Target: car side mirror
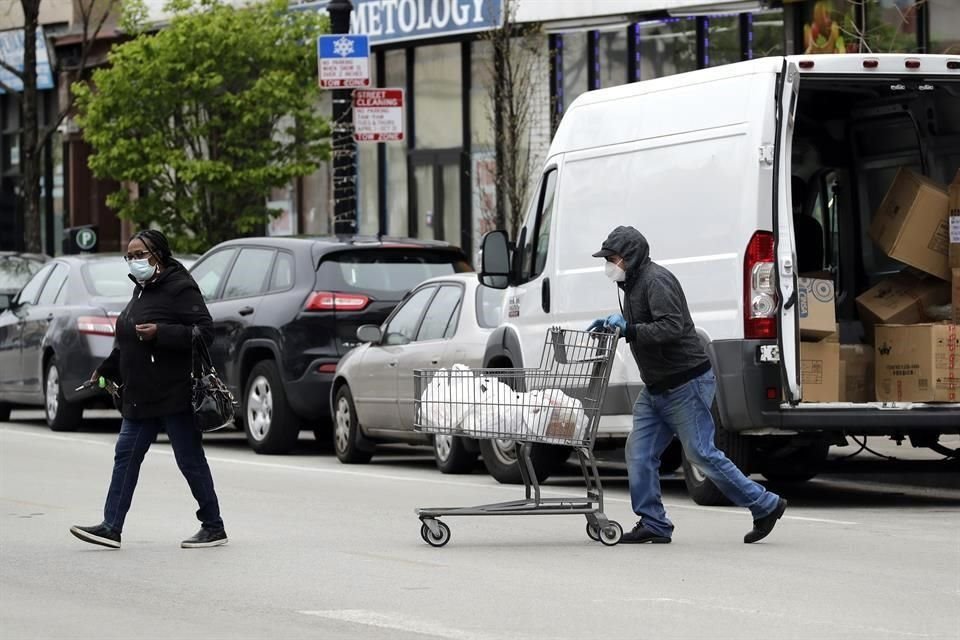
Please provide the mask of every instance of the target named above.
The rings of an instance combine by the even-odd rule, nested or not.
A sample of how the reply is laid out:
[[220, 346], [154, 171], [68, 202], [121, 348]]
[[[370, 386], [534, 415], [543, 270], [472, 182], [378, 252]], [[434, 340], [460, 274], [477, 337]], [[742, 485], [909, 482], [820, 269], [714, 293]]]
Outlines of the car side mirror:
[[362, 343], [367, 343], [378, 344], [382, 339], [382, 333], [380, 327], [376, 325], [361, 325], [357, 331], [357, 339]]
[[481, 284], [494, 289], [506, 289], [510, 283], [510, 253], [508, 239], [506, 232], [502, 230], [496, 230], [487, 233], [483, 239], [481, 252], [481, 270], [478, 277]]

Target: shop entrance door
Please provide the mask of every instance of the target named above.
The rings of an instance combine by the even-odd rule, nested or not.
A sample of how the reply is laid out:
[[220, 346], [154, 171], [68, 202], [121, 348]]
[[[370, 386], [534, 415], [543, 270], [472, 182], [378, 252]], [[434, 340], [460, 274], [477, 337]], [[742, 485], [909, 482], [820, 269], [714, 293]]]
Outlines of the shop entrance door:
[[461, 153], [459, 149], [431, 151], [415, 151], [411, 153], [413, 173], [412, 188], [412, 203], [410, 225], [414, 237], [427, 240], [442, 240], [458, 246], [462, 245], [461, 177], [460, 162]]

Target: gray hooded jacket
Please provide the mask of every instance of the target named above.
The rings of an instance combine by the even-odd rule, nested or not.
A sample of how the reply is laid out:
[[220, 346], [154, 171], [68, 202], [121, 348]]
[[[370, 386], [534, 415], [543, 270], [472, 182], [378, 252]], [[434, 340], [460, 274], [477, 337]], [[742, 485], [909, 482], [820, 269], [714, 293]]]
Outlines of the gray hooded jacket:
[[681, 285], [670, 271], [650, 260], [648, 241], [636, 228], [620, 225], [611, 232], [601, 248], [623, 256], [625, 262], [626, 280], [619, 285], [624, 291], [623, 313], [627, 323], [625, 334], [648, 390], [654, 394], [659, 394], [679, 386], [709, 371], [711, 367], [708, 357], [695, 329]]

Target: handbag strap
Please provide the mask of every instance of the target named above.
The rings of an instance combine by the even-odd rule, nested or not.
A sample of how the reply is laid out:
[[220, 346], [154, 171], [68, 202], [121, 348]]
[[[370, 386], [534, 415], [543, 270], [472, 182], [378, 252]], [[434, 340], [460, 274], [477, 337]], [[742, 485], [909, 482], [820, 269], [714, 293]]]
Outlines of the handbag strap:
[[[191, 371], [194, 377], [202, 377], [206, 372], [214, 370], [211, 357], [206, 344], [198, 327], [193, 324], [191, 336], [192, 340], [191, 357]], [[199, 362], [199, 372], [198, 369], [198, 360]]]

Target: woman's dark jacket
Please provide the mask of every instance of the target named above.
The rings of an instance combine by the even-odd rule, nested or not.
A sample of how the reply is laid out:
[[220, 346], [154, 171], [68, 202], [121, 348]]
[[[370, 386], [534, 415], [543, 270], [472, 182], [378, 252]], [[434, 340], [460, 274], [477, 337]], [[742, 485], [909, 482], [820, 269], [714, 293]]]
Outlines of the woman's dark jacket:
[[[134, 280], [136, 285], [132, 298], [117, 320], [115, 341], [112, 353], [98, 368], [98, 374], [122, 385], [122, 416], [132, 420], [153, 418], [191, 411], [191, 379], [192, 327], [197, 326], [208, 346], [212, 339], [212, 320], [197, 284], [181, 264], [172, 259], [168, 266], [152, 280], [143, 285]], [[157, 324], [157, 333], [152, 341], [139, 341], [134, 325], [149, 323]]]

